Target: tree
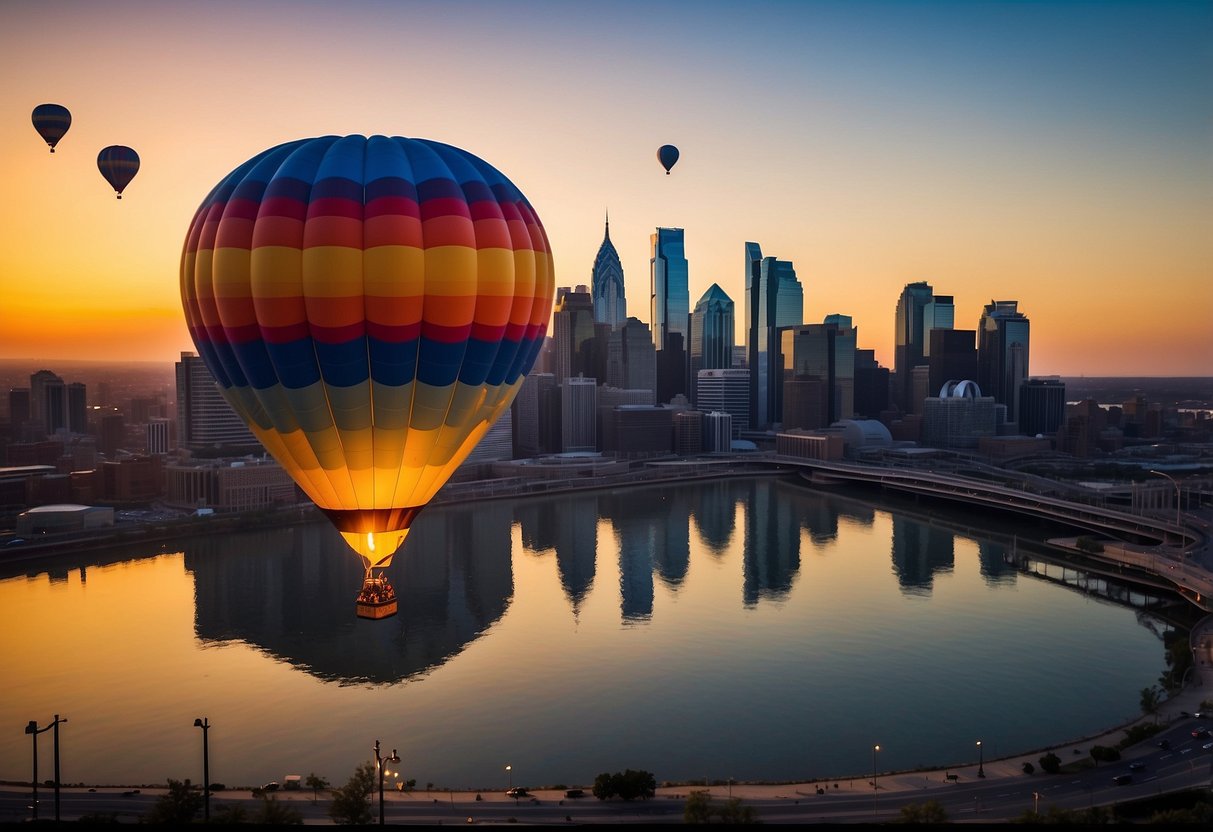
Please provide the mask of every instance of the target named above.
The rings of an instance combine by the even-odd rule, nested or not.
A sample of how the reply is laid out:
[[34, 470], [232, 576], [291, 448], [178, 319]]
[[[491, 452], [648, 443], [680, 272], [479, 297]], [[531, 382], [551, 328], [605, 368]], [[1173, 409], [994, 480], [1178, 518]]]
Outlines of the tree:
[[721, 822], [727, 824], [754, 824], [758, 823], [756, 811], [753, 806], [744, 806], [740, 798], [731, 798], [716, 812]]
[[188, 779], [182, 782], [168, 778], [167, 785], [168, 791], [157, 799], [152, 808], [144, 818], [145, 822], [178, 825], [190, 823], [203, 808], [204, 798], [200, 791], [191, 785]]
[[258, 824], [279, 825], [302, 825], [304, 821], [302, 815], [299, 811], [272, 797], [265, 796], [261, 806], [254, 816], [253, 822]]
[[948, 822], [948, 816], [943, 806], [937, 800], [929, 800], [921, 804], [913, 803], [902, 808], [900, 814], [900, 822], [908, 824], [943, 824]]
[[655, 776], [649, 771], [627, 769], [623, 772], [609, 773], [600, 773], [595, 779], [592, 793], [601, 800], [616, 796], [629, 801], [638, 798], [648, 799], [654, 796], [656, 788]]
[[1162, 692], [1156, 685], [1141, 689], [1140, 698], [1140, 706], [1143, 713], [1154, 716], [1156, 722], [1161, 698]]
[[1121, 756], [1119, 750], [1113, 747], [1098, 745], [1094, 745], [1090, 750], [1089, 754], [1096, 763], [1103, 762], [1112, 762], [1120, 759]]
[[314, 773], [309, 773], [305, 782], [306, 787], [313, 790], [314, 795], [313, 802], [316, 803], [319, 791], [330, 788], [330, 783], [324, 778], [319, 776]]
[[1025, 761], [1023, 764], [1022, 769], [1024, 773], [1030, 775], [1034, 773], [1035, 769], [1034, 765], [1030, 762]]
[[689, 794], [684, 809], [684, 824], [709, 823], [712, 815], [709, 792], [702, 790], [692, 790]]
[[1054, 774], [1060, 772], [1061, 760], [1054, 752], [1050, 752], [1038, 759], [1041, 769], [1047, 773]]
[[366, 761], [358, 766], [346, 785], [334, 791], [328, 813], [335, 823], [349, 825], [364, 825], [372, 823], [371, 795], [375, 786], [376, 769], [374, 762]]

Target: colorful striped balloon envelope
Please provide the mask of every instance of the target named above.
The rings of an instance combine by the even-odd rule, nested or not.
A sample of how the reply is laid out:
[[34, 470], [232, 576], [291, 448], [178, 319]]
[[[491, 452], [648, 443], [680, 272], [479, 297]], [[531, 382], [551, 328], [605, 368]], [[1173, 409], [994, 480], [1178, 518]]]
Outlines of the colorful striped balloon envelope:
[[500, 171], [466, 151], [434, 141], [398, 137], [350, 135], [306, 139], [272, 147], [240, 165], [214, 188], [197, 210], [185, 240], [180, 275], [184, 311], [193, 340], [227, 400], [267, 449], [332, 521], [369, 570], [389, 564], [414, 519], [512, 401], [544, 341], [555, 287], [552, 256], [543, 226], [527, 198]]

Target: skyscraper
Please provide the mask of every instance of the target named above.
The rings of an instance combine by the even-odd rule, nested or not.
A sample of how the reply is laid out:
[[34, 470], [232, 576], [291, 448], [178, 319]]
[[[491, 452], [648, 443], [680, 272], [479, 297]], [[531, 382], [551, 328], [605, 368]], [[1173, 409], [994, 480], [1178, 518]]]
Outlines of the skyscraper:
[[604, 239], [597, 253], [592, 270], [592, 297], [595, 322], [608, 324], [614, 329], [621, 327], [625, 322], [627, 316], [623, 272], [621, 262], [617, 252], [609, 237], [609, 215], [605, 224]]
[[798, 403], [797, 417], [793, 420], [791, 402], [785, 402], [784, 428], [804, 428], [813, 429], [826, 427], [838, 420], [852, 418], [854, 413], [855, 355], [856, 333], [849, 316], [830, 315], [824, 323], [790, 327], [782, 330], [782, 362], [784, 383], [798, 382], [807, 399]]
[[561, 447], [563, 452], [583, 452], [596, 450], [597, 440], [597, 399], [597, 384], [594, 378], [575, 377], [563, 380], [560, 385], [561, 395]]
[[668, 401], [675, 395], [688, 393], [686, 354], [689, 331], [689, 268], [685, 253], [683, 228], [659, 228], [651, 237], [651, 317], [653, 329], [653, 339], [657, 357], [657, 396], [659, 403]]
[[1017, 307], [1017, 301], [992, 301], [985, 306], [979, 322], [977, 338], [978, 364], [978, 384], [985, 393], [1007, 407], [1008, 418], [1018, 418], [1020, 385], [1029, 375], [1029, 351], [1030, 321]]
[[741, 368], [701, 370], [697, 376], [696, 393], [697, 407], [705, 412], [722, 412], [730, 414], [731, 418], [730, 428], [735, 436], [750, 429], [750, 405], [749, 390], [750, 370]]
[[929, 351], [929, 333], [934, 329], [949, 329], [953, 327], [954, 311], [952, 296], [935, 296], [929, 283], [920, 281], [906, 285], [898, 299], [895, 316], [895, 352], [894, 356], [895, 404], [906, 412], [917, 412], [914, 390], [914, 368], [926, 364]]
[[581, 375], [592, 376], [595, 372], [593, 366], [593, 343], [595, 332], [593, 302], [587, 286], [579, 285], [575, 290], [568, 287], [561, 287], [557, 289], [553, 318], [555, 349], [555, 375], [557, 383], [563, 383], [564, 379]]
[[803, 290], [791, 262], [762, 256], [758, 243], [745, 242], [746, 291], [745, 320], [747, 363], [751, 371], [750, 414], [751, 428], [767, 429], [780, 420], [781, 369], [779, 365], [780, 347], [778, 330], [782, 327], [803, 325]]
[[192, 352], [182, 352], [180, 360], [175, 365], [176, 378], [177, 438], [179, 447], [194, 448], [229, 446], [245, 447], [259, 444], [243, 421], [235, 412], [221, 394], [219, 387], [202, 359]]
[[30, 375], [30, 420], [35, 425], [34, 432], [39, 439], [55, 433], [60, 427], [66, 427], [65, 400], [65, 383], [61, 377], [49, 370], [40, 370]]
[[86, 384], [79, 382], [73, 382], [65, 386], [66, 402], [65, 425], [69, 432], [83, 435], [88, 433], [87, 414], [87, 397]]
[[1028, 378], [1021, 383], [1017, 422], [1021, 433], [1030, 436], [1042, 435], [1050, 436], [1056, 433], [1065, 421], [1065, 385], [1061, 378], [1055, 377]]
[[644, 389], [656, 392], [656, 364], [655, 349], [651, 331], [648, 325], [634, 317], [629, 317], [623, 326], [611, 333], [608, 348], [606, 367], [606, 383], [613, 387], [624, 389]]
[[927, 363], [929, 369], [928, 394], [937, 397], [947, 381], [976, 380], [977, 374], [976, 332], [972, 330], [960, 330], [948, 328], [931, 330], [927, 338], [929, 352]]
[[690, 379], [695, 380], [700, 369], [728, 369], [732, 367], [732, 355], [735, 338], [734, 303], [715, 282], [698, 301], [690, 318], [690, 345], [689, 349]]

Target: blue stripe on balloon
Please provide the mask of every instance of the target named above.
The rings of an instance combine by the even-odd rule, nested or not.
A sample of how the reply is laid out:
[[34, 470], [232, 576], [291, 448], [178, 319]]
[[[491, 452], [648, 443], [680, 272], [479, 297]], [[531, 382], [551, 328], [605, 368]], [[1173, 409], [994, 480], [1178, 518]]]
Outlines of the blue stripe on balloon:
[[276, 385], [279, 381], [277, 373], [267, 352], [265, 342], [257, 340], [232, 345], [235, 358], [249, 383], [254, 389], [261, 390]]
[[267, 352], [273, 362], [281, 383], [285, 387], [291, 389], [300, 389], [320, 381], [320, 373], [316, 361], [315, 349], [311, 337], [284, 343], [266, 343]]
[[418, 381], [434, 387], [445, 387], [454, 383], [458, 378], [467, 342], [444, 343], [423, 337], [420, 340], [420, 359], [418, 363], [416, 377]]
[[483, 384], [491, 368], [498, 349], [498, 344], [494, 342], [487, 342], [479, 339], [469, 338], [466, 346], [466, 350], [459, 373], [459, 381], [464, 384], [475, 386]]
[[321, 369], [325, 384], [338, 387], [349, 387], [365, 382], [369, 377], [367, 358], [367, 346], [365, 336], [340, 343], [315, 342], [316, 359]]
[[368, 337], [367, 342], [370, 361], [372, 379], [378, 384], [395, 387], [402, 386], [412, 382], [415, 376], [419, 339], [403, 342], [390, 343], [374, 338]]

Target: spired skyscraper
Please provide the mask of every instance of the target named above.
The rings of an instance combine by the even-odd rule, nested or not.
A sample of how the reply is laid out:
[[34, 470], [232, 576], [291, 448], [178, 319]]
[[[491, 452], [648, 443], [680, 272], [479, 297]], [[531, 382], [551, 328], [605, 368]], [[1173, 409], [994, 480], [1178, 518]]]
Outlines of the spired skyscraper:
[[791, 262], [763, 256], [758, 243], [745, 242], [746, 289], [745, 312], [745, 341], [750, 378], [750, 419], [752, 429], [765, 430], [781, 420], [780, 328], [803, 325], [803, 290]]
[[698, 301], [690, 318], [690, 344], [689, 348], [690, 378], [693, 387], [699, 371], [706, 369], [728, 369], [732, 367], [732, 357], [735, 338], [735, 321], [734, 302], [715, 282]]
[[623, 271], [619, 256], [609, 236], [609, 215], [605, 224], [604, 239], [598, 251], [593, 265], [591, 287], [595, 322], [609, 324], [613, 330], [623, 326], [627, 318]]
[[680, 228], [659, 228], [651, 237], [651, 316], [657, 361], [657, 402], [666, 403], [677, 394], [688, 394], [686, 351], [689, 331], [689, 268], [685, 253], [684, 230]]
[[1029, 355], [1030, 321], [1017, 307], [1017, 301], [992, 301], [984, 307], [977, 332], [978, 384], [985, 393], [1007, 407], [1008, 419], [1018, 419], [1020, 384], [1029, 377]]

